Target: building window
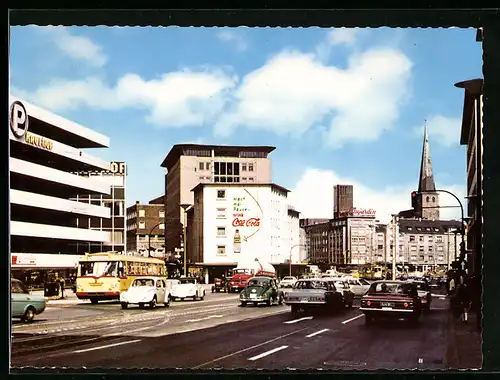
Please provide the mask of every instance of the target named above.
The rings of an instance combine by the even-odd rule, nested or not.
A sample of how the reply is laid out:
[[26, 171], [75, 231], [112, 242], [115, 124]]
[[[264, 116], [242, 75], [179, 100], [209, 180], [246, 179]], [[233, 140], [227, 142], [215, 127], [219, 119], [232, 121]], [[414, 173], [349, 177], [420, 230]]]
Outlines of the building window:
[[246, 163], [242, 163], [241, 166], [241, 170], [243, 171], [247, 171], [247, 165]]
[[248, 178], [249, 182], [254, 182], [254, 177], [250, 177]]
[[208, 161], [205, 166], [206, 170], [210, 170], [210, 164]]
[[145, 229], [145, 222], [141, 221], [140, 223], [139, 221], [139, 229]]
[[219, 219], [225, 219], [226, 217], [226, 208], [217, 208], [216, 213], [216, 218]]
[[383, 245], [378, 245], [378, 249], [380, 250], [383, 249]]
[[442, 252], [444, 250], [443, 246], [438, 246], [437, 249], [438, 252]]
[[217, 199], [225, 199], [226, 197], [226, 191], [224, 190], [217, 190]]
[[145, 211], [144, 209], [140, 209], [138, 213], [138, 216], [141, 217], [145, 217]]
[[419, 247], [419, 252], [422, 253], [424, 252], [424, 247]]
[[428, 239], [429, 242], [433, 242], [433, 236], [429, 236]]
[[226, 235], [226, 231], [225, 227], [217, 227], [217, 236], [220, 237], [225, 237]]
[[242, 182], [243, 182], [247, 181], [247, 177], [243, 177], [241, 178]]
[[164, 218], [165, 216], [165, 211], [164, 210], [160, 210], [159, 212], [159, 216], [160, 218]]
[[415, 236], [414, 235], [410, 235], [409, 237], [409, 241], [412, 242], [416, 241], [415, 240]]
[[225, 256], [226, 254], [226, 246], [222, 245], [218, 245], [217, 248], [217, 256]]
[[443, 237], [441, 236], [437, 236], [436, 238], [436, 242], [441, 243], [442, 243], [443, 239]]
[[423, 235], [419, 235], [419, 242], [424, 242], [424, 236]]
[[426, 198], [426, 202], [429, 202], [430, 201], [430, 197], [428, 195]]
[[160, 230], [164, 230], [165, 228], [165, 227], [164, 223], [160, 223], [159, 226], [159, 228]]
[[432, 202], [435, 202], [435, 197], [432, 197]]
[[205, 167], [204, 162], [199, 162], [199, 170], [202, 171], [203, 171]]
[[250, 172], [254, 171], [254, 165], [251, 163], [249, 163], [248, 166], [248, 171], [252, 171]]

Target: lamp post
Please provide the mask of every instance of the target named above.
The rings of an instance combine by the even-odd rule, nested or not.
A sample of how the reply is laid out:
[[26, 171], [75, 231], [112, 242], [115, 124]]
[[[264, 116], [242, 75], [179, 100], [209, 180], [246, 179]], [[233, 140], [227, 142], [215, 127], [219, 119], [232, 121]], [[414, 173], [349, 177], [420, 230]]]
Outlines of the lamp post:
[[305, 245], [301, 244], [296, 244], [292, 246], [291, 246], [290, 250], [289, 259], [289, 276], [293, 275], [292, 274], [292, 252], [293, 248], [298, 247], [306, 247]]
[[184, 213], [183, 234], [183, 267], [184, 277], [188, 276], [187, 275], [187, 236], [186, 232], [187, 224], [187, 211], [189, 211], [193, 206], [190, 204], [181, 204], [180, 206]]
[[165, 222], [163, 222], [163, 221], [157, 224], [152, 228], [151, 229], [148, 234], [148, 257], [151, 257], [151, 242], [150, 240], [152, 232], [158, 227]]

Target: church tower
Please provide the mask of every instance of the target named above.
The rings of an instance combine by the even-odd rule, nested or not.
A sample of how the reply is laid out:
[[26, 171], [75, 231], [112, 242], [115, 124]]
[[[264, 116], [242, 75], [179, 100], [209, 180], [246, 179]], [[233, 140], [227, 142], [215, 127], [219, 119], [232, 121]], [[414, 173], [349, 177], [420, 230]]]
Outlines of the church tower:
[[427, 131], [427, 126], [424, 127], [424, 137], [421, 162], [418, 191], [421, 195], [419, 204], [418, 206], [422, 219], [433, 220], [440, 220], [439, 199], [439, 195], [436, 191], [435, 182], [432, 169], [432, 163], [430, 155], [430, 148]]

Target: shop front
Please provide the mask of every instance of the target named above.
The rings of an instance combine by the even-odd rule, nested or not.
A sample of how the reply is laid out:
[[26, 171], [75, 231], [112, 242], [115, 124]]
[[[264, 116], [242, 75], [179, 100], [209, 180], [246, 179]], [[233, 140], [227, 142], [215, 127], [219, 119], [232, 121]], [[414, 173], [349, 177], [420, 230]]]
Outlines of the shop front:
[[70, 287], [75, 283], [78, 269], [78, 261], [83, 256], [75, 255], [53, 254], [39, 254], [11, 253], [11, 277], [22, 281], [28, 287], [32, 289], [43, 289], [45, 283], [54, 282], [57, 278], [64, 279], [66, 287]]

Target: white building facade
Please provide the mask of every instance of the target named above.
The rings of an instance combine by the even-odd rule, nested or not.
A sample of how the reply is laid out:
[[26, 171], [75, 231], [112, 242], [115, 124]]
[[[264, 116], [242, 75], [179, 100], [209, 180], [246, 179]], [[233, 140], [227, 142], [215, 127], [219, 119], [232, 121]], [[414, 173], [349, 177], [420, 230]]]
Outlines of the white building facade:
[[194, 262], [202, 264], [219, 265], [235, 264], [250, 257], [257, 258], [261, 261], [275, 263], [284, 263], [291, 259], [292, 263], [300, 263], [301, 259], [300, 242], [299, 213], [288, 206], [288, 190], [275, 184], [262, 184], [220, 183], [218, 184], [200, 184], [193, 189], [194, 195], [194, 210], [190, 227], [187, 252]]
[[109, 232], [94, 230], [76, 225], [76, 217], [110, 218], [110, 209], [101, 205], [84, 204], [70, 199], [78, 194], [110, 194], [110, 185], [98, 179], [87, 178], [74, 174], [75, 171], [87, 170], [109, 170], [109, 162], [84, 153], [85, 148], [109, 147], [109, 139], [103, 135], [21, 100], [10, 96], [10, 156], [9, 160], [10, 178], [10, 206], [11, 266], [13, 270], [17, 268], [25, 268], [28, 262], [34, 269], [41, 267], [36, 263], [47, 263], [47, 254], [54, 254], [51, 261], [53, 268], [66, 268], [73, 265], [74, 258], [64, 257], [77, 254], [76, 244], [87, 242], [107, 242], [111, 240]]

